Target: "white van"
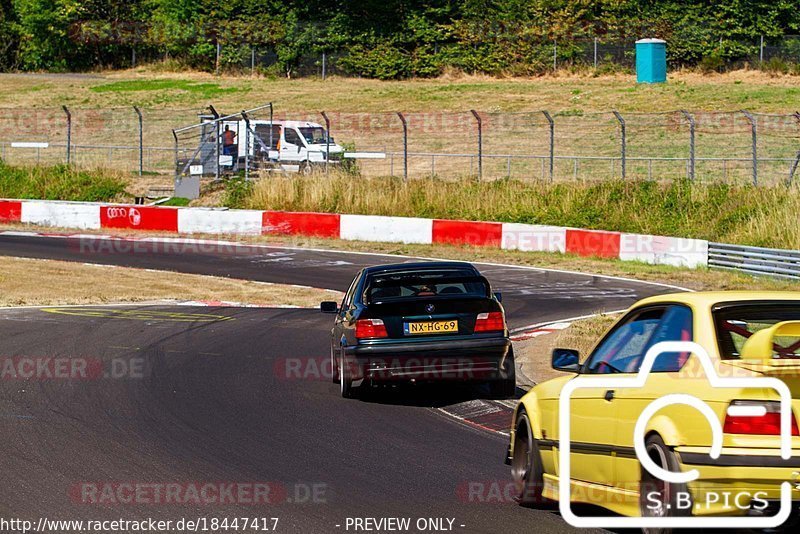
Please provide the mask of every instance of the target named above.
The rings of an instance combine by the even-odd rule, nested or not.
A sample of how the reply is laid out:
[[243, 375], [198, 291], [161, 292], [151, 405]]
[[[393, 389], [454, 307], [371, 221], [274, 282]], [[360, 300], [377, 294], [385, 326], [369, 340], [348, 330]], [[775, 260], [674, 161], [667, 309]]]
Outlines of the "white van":
[[[220, 166], [235, 171], [244, 167], [246, 154], [250, 157], [249, 165], [253, 168], [274, 168], [278, 166], [282, 171], [310, 174], [316, 166], [323, 166], [326, 160], [330, 163], [339, 163], [345, 150], [334, 142], [333, 138], [328, 139], [327, 133], [324, 127], [317, 123], [302, 121], [289, 121], [249, 120], [250, 129], [248, 133], [245, 120], [231, 120], [220, 123], [220, 135], [222, 139], [222, 149], [220, 153]], [[228, 132], [233, 132], [232, 138]]]

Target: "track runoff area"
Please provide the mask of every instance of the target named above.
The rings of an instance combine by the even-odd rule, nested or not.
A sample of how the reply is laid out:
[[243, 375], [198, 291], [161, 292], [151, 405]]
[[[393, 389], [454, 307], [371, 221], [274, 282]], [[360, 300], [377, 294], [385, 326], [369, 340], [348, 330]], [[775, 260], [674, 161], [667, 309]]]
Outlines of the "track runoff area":
[[[17, 488], [0, 503], [0, 517], [17, 519], [41, 531], [75, 531], [79, 526], [56, 521], [76, 521], [94, 531], [135, 530], [139, 521], [162, 521], [164, 530], [177, 531], [249, 527], [280, 532], [495, 531], [571, 532], [555, 510], [524, 509], [513, 502], [508, 469], [503, 463], [510, 403], [484, 400], [481, 388], [401, 388], [359, 400], [342, 400], [324, 365], [329, 359], [330, 317], [315, 310], [132, 305], [4, 309], [0, 314], [0, 353], [16, 374], [2, 381], [0, 480], [5, 488]], [[91, 236], [36, 235], [8, 231], [0, 235], [0, 254], [178, 271], [345, 290], [355, 272], [363, 266], [404, 261], [396, 256], [170, 239], [125, 240]], [[677, 289], [611, 277], [491, 264], [475, 264], [503, 296], [510, 326], [521, 336], [541, 324], [624, 307], [645, 296]]]

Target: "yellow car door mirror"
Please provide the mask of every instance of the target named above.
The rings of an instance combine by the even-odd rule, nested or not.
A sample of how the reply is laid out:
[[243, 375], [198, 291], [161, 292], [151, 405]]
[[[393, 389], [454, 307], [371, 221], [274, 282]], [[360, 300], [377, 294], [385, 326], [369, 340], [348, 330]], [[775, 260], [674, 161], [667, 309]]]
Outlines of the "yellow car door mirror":
[[580, 356], [578, 351], [573, 349], [555, 348], [552, 352], [551, 364], [553, 369], [556, 370], [565, 372], [578, 373], [580, 369]]

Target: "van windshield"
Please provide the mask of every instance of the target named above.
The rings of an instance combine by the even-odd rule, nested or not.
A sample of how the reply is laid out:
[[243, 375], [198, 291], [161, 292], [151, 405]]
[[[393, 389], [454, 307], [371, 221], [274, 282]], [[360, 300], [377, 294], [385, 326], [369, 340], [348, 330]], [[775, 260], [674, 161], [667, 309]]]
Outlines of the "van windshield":
[[[308, 144], [326, 144], [326, 136], [325, 129], [321, 127], [300, 127], [299, 129], [301, 134], [302, 134]], [[330, 142], [333, 142], [332, 138]]]

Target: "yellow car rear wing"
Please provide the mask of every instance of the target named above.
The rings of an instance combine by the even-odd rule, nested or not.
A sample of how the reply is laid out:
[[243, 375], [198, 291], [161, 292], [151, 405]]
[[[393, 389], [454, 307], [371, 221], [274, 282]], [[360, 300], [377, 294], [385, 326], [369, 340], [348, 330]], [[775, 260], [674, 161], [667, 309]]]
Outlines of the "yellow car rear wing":
[[745, 342], [740, 355], [741, 359], [746, 360], [766, 360], [775, 361], [775, 354], [779, 360], [783, 351], [788, 351], [794, 353], [795, 351], [776, 343], [775, 338], [794, 338], [800, 341], [800, 321], [784, 321], [767, 328], [757, 331]]

